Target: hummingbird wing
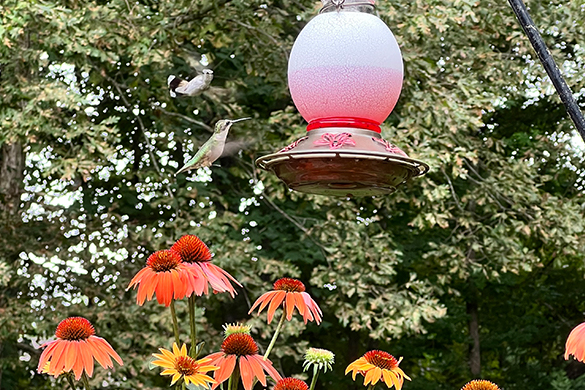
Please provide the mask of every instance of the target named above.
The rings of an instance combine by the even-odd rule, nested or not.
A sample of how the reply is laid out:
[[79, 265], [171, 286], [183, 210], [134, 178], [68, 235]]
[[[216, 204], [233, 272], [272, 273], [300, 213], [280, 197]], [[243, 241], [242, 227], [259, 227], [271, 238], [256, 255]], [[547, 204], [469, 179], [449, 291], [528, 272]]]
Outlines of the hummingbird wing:
[[210, 166], [221, 154], [222, 150], [214, 150], [213, 146], [213, 135], [197, 152], [194, 157], [187, 162], [184, 166], [175, 173], [175, 175], [186, 171]]
[[222, 154], [221, 157], [228, 156], [238, 153], [241, 150], [243, 150], [255, 143], [253, 142], [247, 141], [243, 141], [237, 140], [239, 141], [231, 141], [226, 143]]

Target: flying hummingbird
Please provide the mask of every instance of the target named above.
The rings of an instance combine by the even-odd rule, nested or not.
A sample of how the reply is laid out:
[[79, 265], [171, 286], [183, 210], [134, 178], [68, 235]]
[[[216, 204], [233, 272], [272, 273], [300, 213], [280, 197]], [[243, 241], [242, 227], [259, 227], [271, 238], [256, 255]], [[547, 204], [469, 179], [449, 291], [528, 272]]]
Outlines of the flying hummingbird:
[[226, 120], [220, 120], [216, 123], [213, 135], [201, 147], [192, 159], [187, 162], [180, 170], [176, 172], [176, 175], [182, 172], [193, 169], [197, 169], [201, 167], [208, 167], [222, 155], [229, 130], [234, 123], [250, 119], [252, 118], [248, 117], [234, 120], [224, 119]]
[[170, 89], [170, 93], [171, 97], [177, 97], [177, 95], [195, 96], [199, 95], [210, 87], [210, 84], [213, 79], [213, 71], [209, 69], [203, 69], [202, 73], [191, 80], [187, 81], [173, 75], [169, 75], [167, 82]]

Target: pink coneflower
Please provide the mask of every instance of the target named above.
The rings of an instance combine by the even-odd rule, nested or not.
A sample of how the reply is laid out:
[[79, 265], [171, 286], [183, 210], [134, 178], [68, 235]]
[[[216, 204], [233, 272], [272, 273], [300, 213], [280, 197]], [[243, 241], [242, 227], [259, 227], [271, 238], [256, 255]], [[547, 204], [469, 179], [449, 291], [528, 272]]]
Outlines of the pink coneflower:
[[46, 347], [39, 360], [37, 371], [47, 373], [56, 377], [65, 372], [74, 371], [76, 380], [80, 379], [84, 371], [90, 378], [93, 374], [94, 358], [104, 369], [113, 368], [113, 363], [110, 356], [122, 366], [122, 360], [105, 339], [95, 336], [95, 329], [88, 320], [82, 317], [70, 317], [60, 322], [55, 332], [56, 340], [45, 343], [40, 348]]
[[190, 276], [189, 279], [187, 295], [191, 295], [192, 292], [199, 296], [204, 294], [208, 294], [208, 283], [215, 292], [229, 292], [233, 298], [237, 293], [232, 285], [230, 281], [241, 287], [243, 286], [226, 271], [219, 267], [211, 263], [212, 256], [207, 246], [196, 235], [185, 235], [178, 240], [170, 249], [179, 254], [183, 262], [195, 270], [195, 276]]
[[273, 290], [265, 293], [257, 299], [251, 308], [248, 314], [252, 313], [257, 306], [259, 306], [258, 314], [268, 305], [268, 314], [267, 319], [269, 324], [271, 322], [275, 313], [276, 309], [283, 305], [286, 312], [287, 321], [291, 321], [295, 306], [303, 317], [305, 324], [309, 321], [315, 321], [318, 325], [321, 321], [322, 312], [317, 304], [305, 290], [304, 284], [300, 280], [289, 278], [282, 278], [273, 283]]
[[193, 269], [182, 262], [180, 257], [176, 252], [169, 250], [162, 250], [154, 253], [148, 258], [146, 267], [139, 271], [131, 281], [127, 289], [138, 286], [137, 303], [142, 306], [145, 300], [151, 300], [155, 294], [158, 302], [168, 307], [173, 299], [182, 299], [188, 294], [188, 281], [192, 278], [196, 278], [197, 276]]
[[585, 361], [585, 323], [582, 323], [574, 328], [570, 333], [567, 339], [566, 344], [565, 358], [567, 361], [572, 354], [576, 360], [583, 362]]
[[496, 384], [486, 380], [473, 380], [464, 385], [461, 390], [500, 390], [498, 386]]
[[208, 356], [211, 360], [209, 364], [221, 367], [214, 374], [214, 378], [217, 382], [212, 386], [212, 390], [216, 388], [231, 376], [238, 361], [240, 373], [245, 390], [251, 390], [254, 382], [254, 378], [258, 378], [258, 381], [265, 387], [267, 386], [265, 371], [276, 381], [283, 379], [280, 375], [274, 368], [270, 360], [265, 360], [258, 353], [258, 347], [252, 337], [245, 333], [235, 333], [228, 336], [221, 345], [221, 352], [214, 353]]
[[273, 390], [308, 390], [309, 386], [303, 381], [299, 379], [295, 378], [287, 377], [288, 378], [284, 378], [277, 382]]

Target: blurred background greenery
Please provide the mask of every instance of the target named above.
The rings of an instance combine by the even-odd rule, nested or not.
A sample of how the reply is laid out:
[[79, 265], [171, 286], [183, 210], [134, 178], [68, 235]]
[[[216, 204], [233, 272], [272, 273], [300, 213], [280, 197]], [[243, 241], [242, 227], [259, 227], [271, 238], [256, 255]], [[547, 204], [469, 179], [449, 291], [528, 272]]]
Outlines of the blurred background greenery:
[[[405, 389], [458, 389], [468, 380], [480, 377], [494, 381], [504, 389], [557, 390], [585, 389], [585, 364], [563, 360], [564, 342], [571, 328], [583, 321], [585, 306], [583, 147], [506, 1], [483, 0], [397, 0], [377, 2], [380, 16], [395, 33], [405, 60], [404, 88], [396, 109], [383, 125], [382, 136], [431, 166], [431, 172], [386, 197], [348, 199], [319, 197], [290, 192], [278, 179], [254, 166], [254, 160], [301, 137], [306, 125], [294, 107], [287, 89], [287, 57], [298, 31], [318, 12], [320, 3], [304, 0], [5, 0], [0, 3], [0, 382], [1, 390], [61, 388], [52, 378], [36, 374], [40, 343], [52, 337], [59, 320], [78, 314], [88, 318], [124, 359], [125, 365], [112, 371], [97, 369], [91, 383], [94, 388], [149, 389], [168, 387], [168, 380], [147, 368], [150, 355], [173, 341], [169, 310], [150, 301], [140, 308], [126, 286], [153, 251], [170, 247], [182, 234], [197, 234], [212, 248], [215, 263], [229, 271], [245, 286], [233, 300], [225, 293], [198, 300], [199, 327], [206, 342], [205, 354], [219, 350], [222, 323], [244, 321], [254, 325], [253, 336], [265, 349], [276, 324], [265, 325], [265, 318], [246, 315], [252, 302], [281, 276], [300, 277], [325, 314], [322, 325], [304, 325], [298, 316], [286, 326], [271, 357], [281, 374], [302, 376], [302, 354], [307, 346], [331, 349], [337, 356], [333, 372], [320, 376], [319, 389], [361, 389], [344, 372], [346, 365], [370, 349], [382, 349], [405, 359], [400, 365], [413, 380]], [[583, 108], [585, 101], [585, 5], [584, 1], [531, 0], [526, 3]], [[228, 140], [241, 142], [245, 149], [218, 161], [222, 168], [175, 177], [174, 173], [210, 135], [209, 127], [221, 118], [254, 117], [233, 127]], [[211, 89], [199, 97], [171, 99], [165, 83], [169, 74], [192, 78], [205, 67], [215, 70]], [[183, 335], [188, 335], [187, 305], [177, 304]]]

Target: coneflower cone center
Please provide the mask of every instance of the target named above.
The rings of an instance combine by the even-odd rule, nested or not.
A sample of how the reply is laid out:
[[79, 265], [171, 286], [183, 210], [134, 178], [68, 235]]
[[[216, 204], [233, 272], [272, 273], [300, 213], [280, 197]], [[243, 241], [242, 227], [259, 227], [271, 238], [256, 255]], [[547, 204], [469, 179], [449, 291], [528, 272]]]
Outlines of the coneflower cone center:
[[221, 349], [225, 354], [241, 356], [250, 355], [254, 355], [258, 354], [258, 346], [250, 335], [243, 333], [235, 333], [230, 335], [226, 338], [222, 344]]
[[282, 278], [278, 280], [273, 284], [274, 290], [281, 290], [289, 292], [304, 292], [305, 288], [304, 284], [300, 281], [296, 279], [290, 278]]
[[180, 356], [175, 359], [175, 368], [179, 374], [186, 376], [194, 375], [197, 371], [198, 365], [194, 359], [188, 356]]
[[465, 385], [462, 389], [463, 390], [499, 390], [499, 387], [495, 384], [489, 381], [485, 380], [473, 380]]
[[173, 251], [169, 250], [162, 250], [154, 253], [149, 257], [147, 261], [147, 265], [154, 271], [158, 273], [163, 272], [170, 271], [177, 268], [178, 264], [181, 263], [181, 259], [179, 255]]
[[308, 389], [308, 385], [303, 381], [299, 379], [288, 377], [290, 378], [284, 378], [279, 381], [278, 381], [273, 390], [306, 390]]
[[396, 358], [387, 352], [375, 350], [374, 351], [370, 351], [365, 354], [364, 357], [367, 362], [373, 365], [382, 369], [386, 369], [390, 370], [398, 366], [398, 362]]
[[231, 334], [242, 333], [250, 335], [251, 330], [251, 326], [249, 325], [245, 325], [237, 323], [235, 324], [227, 324], [223, 326], [224, 330], [224, 339], [231, 335]]
[[178, 253], [182, 261], [186, 263], [206, 262], [212, 259], [211, 253], [205, 243], [196, 236], [194, 235], [185, 235], [178, 240], [170, 249]]
[[95, 334], [94, 328], [88, 320], [82, 317], [70, 317], [60, 322], [56, 330], [55, 335], [58, 339], [73, 341], [84, 340]]

